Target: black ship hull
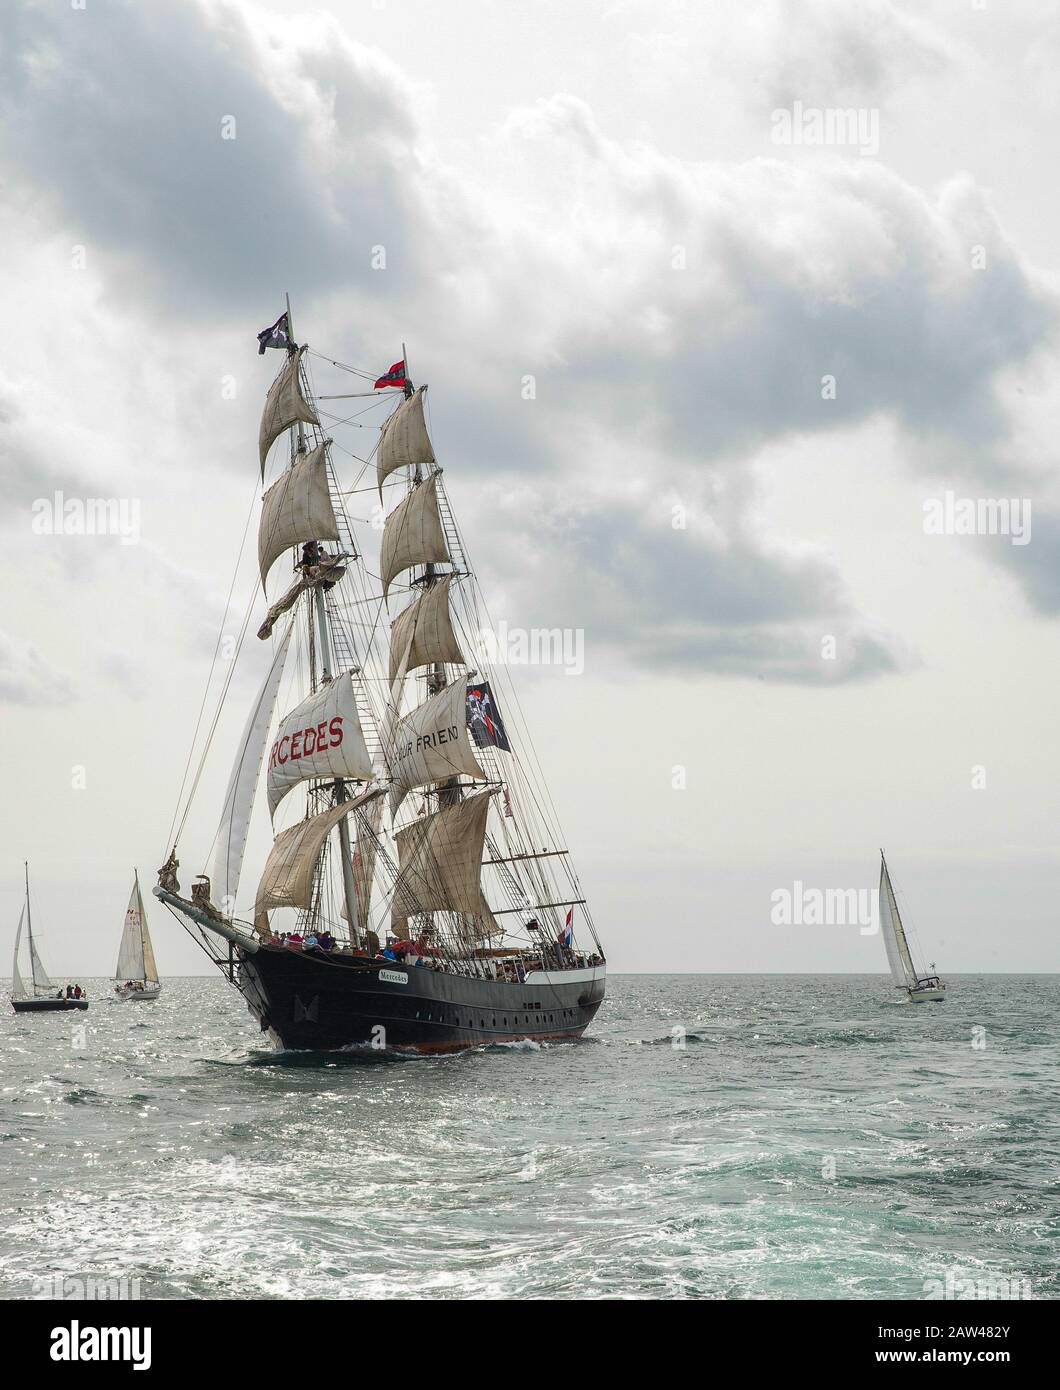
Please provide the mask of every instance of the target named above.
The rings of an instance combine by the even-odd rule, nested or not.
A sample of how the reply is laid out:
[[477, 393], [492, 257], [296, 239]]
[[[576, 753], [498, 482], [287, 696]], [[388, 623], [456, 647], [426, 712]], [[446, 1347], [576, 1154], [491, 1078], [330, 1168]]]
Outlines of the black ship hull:
[[328, 1050], [345, 1048], [384, 1051], [452, 1052], [489, 1043], [576, 1039], [594, 1018], [605, 994], [605, 967], [533, 972], [521, 983], [509, 983], [339, 954], [309, 953], [268, 945], [251, 954], [242, 954], [238, 982], [252, 1012], [277, 1044], [285, 1049]]
[[87, 1009], [89, 1001], [85, 999], [64, 998], [60, 999], [53, 998], [29, 999], [11, 999], [13, 1010], [18, 1013], [29, 1012], [37, 1013]]

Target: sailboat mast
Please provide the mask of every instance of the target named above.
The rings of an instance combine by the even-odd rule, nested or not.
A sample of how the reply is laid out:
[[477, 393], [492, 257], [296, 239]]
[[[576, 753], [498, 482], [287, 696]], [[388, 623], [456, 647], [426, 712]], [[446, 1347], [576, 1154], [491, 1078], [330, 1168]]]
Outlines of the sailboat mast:
[[138, 871], [134, 866], [134, 882], [140, 927], [141, 960], [143, 964], [143, 974], [146, 979], [146, 917], [138, 877]]
[[[343, 817], [338, 826], [345, 905], [353, 944], [359, 944], [360, 923], [358, 919], [357, 902], [348, 819]], [[320, 655], [323, 679], [328, 680], [333, 676], [328, 616], [322, 588], [318, 586], [315, 591], [315, 599], [320, 641]], [[349, 799], [344, 779], [338, 777], [333, 784], [336, 804]]]
[[34, 954], [32, 930], [32, 924], [28, 874], [28, 861], [24, 861], [25, 879], [26, 912], [27, 926], [31, 964], [32, 964]]
[[[285, 292], [286, 312], [288, 336], [288, 355], [292, 355], [296, 350], [294, 346], [293, 324], [290, 305], [289, 293]], [[300, 419], [297, 423], [297, 453], [301, 454], [305, 452], [304, 424]]]
[[[348, 818], [342, 817], [338, 826], [344, 897], [352, 944], [359, 945], [360, 929]], [[330, 635], [329, 619], [322, 586], [317, 586], [314, 591], [315, 610], [319, 637], [321, 676], [326, 682], [334, 675], [332, 664], [332, 643]], [[349, 799], [344, 779], [336, 778], [333, 787], [336, 805]], [[293, 343], [294, 339], [289, 293], [285, 294], [289, 340]], [[304, 426], [300, 420], [297, 424], [298, 454], [305, 453]], [[312, 629], [312, 608], [310, 608], [310, 629]], [[305, 540], [316, 540], [314, 536]], [[315, 685], [315, 672], [312, 678]]]

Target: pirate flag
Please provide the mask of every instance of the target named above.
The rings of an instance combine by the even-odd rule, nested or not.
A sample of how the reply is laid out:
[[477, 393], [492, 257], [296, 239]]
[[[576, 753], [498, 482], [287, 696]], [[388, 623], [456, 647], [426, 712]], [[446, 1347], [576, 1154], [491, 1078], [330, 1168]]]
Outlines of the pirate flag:
[[291, 341], [287, 312], [284, 312], [274, 324], [263, 330], [257, 335], [259, 346], [259, 355], [264, 355], [266, 348], [286, 349], [296, 347]]
[[468, 684], [466, 695], [467, 706], [467, 726], [476, 746], [482, 748], [493, 746], [505, 751], [511, 751], [504, 725], [488, 682]]

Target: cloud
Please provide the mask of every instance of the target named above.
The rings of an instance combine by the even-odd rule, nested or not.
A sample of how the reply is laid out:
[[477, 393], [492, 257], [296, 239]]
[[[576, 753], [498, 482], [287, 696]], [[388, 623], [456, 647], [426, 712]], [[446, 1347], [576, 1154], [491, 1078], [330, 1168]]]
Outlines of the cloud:
[[54, 706], [68, 704], [75, 698], [75, 687], [67, 676], [51, 667], [32, 644], [24, 642], [0, 631], [0, 702], [15, 705], [38, 706]]
[[887, 0], [862, 0], [855, 6], [840, 0], [814, 0], [800, 5], [796, 13], [784, 0], [764, 0], [728, 11], [723, 26], [709, 7], [682, 6], [678, 11], [679, 24], [667, 30], [667, 10], [654, 0], [630, 0], [611, 9], [628, 29], [627, 46], [631, 78], [638, 87], [661, 92], [694, 72], [725, 108], [751, 106], [763, 118], [770, 109], [797, 100], [817, 106], [875, 103], [919, 80], [937, 77], [969, 61], [967, 53], [948, 30]]
[[0, 115], [19, 135], [7, 155], [16, 195], [31, 203], [45, 194], [55, 218], [69, 226], [71, 239], [110, 266], [109, 292], [122, 302], [148, 295], [198, 322], [221, 319], [230, 308], [270, 310], [276, 290], [297, 276], [305, 291], [353, 277], [370, 292], [369, 250], [384, 242], [396, 266], [416, 211], [409, 87], [385, 59], [349, 41], [335, 21], [320, 13], [285, 22], [237, 0], [193, 0], [179, 6], [97, 5], [83, 18], [48, 6], [17, 8], [8, 18], [0, 85]]
[[689, 521], [665, 499], [598, 498], [571, 509], [526, 486], [502, 492], [493, 488], [479, 512], [487, 568], [504, 579], [503, 605], [491, 604], [493, 616], [522, 627], [567, 627], [584, 631], [587, 652], [601, 651], [649, 670], [690, 674], [701, 671], [826, 685], [909, 669], [920, 661], [909, 645], [858, 615], [847, 598], [840, 574], [828, 557], [807, 548], [771, 542], [747, 528], [724, 532], [703, 525], [702, 516]]
[[1041, 513], [1032, 497], [1033, 510], [1030, 542], [1025, 545], [1014, 546], [1009, 537], [989, 537], [984, 543], [989, 545], [992, 558], [1007, 569], [1018, 581], [1031, 607], [1045, 617], [1054, 618], [1060, 615], [1060, 518], [1054, 513]]
[[[412, 360], [430, 365], [439, 438], [464, 477], [488, 484], [506, 524], [557, 581], [536, 586], [530, 566], [509, 558], [510, 580], [637, 664], [825, 682], [906, 669], [916, 657], [858, 610], [833, 559], [763, 533], [755, 526], [755, 456], [764, 446], [889, 418], [904, 430], [910, 468], [976, 479], [1018, 469], [1006, 452], [1012, 415], [997, 386], [1053, 341], [1058, 297], [1010, 243], [980, 188], [965, 175], [925, 193], [874, 160], [695, 162], [608, 138], [585, 102], [563, 93], [519, 109], [479, 141], [471, 167], [454, 168], [432, 148], [416, 89], [387, 58], [352, 41], [324, 15], [282, 21], [239, 0], [200, 0], [181, 7], [95, 6], [88, 25], [38, 6], [16, 12], [0, 68], [0, 110], [20, 131], [5, 158], [20, 215], [89, 248], [89, 265], [102, 264], [98, 296], [70, 308], [83, 334], [93, 312], [107, 321], [158, 424], [143, 468], [144, 488], [186, 440], [201, 469], [243, 467], [252, 452], [253, 406], [220, 407], [215, 383], [239, 344], [274, 314], [281, 286], [296, 288], [296, 331], [361, 363], [392, 361], [390, 343], [413, 325]], [[784, 6], [763, 8], [764, 38], [742, 17], [725, 40], [751, 61], [760, 44], [775, 57], [755, 100], [837, 101], [856, 91], [877, 97], [905, 80], [961, 61], [937, 30], [883, 1], [854, 9], [826, 0], [809, 7], [792, 40]], [[19, 457], [31, 480], [61, 475], [75, 453], [71, 431], [43, 474], [27, 439]], [[668, 526], [670, 496], [687, 503], [698, 520], [683, 536]], [[1040, 605], [1048, 569], [1016, 571]], [[163, 334], [156, 380], [135, 362]], [[837, 634], [844, 658], [822, 665], [820, 639]], [[532, 499], [517, 515], [503, 506], [525, 486]], [[387, 270], [371, 270], [369, 249], [386, 245]], [[235, 117], [235, 140], [221, 139], [224, 116]], [[493, 522], [477, 502], [476, 535]]]

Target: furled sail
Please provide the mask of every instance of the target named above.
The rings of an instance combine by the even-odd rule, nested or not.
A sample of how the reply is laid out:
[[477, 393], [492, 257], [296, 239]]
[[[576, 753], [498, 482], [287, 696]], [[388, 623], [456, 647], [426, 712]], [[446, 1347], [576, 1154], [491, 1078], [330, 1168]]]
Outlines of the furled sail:
[[905, 932], [898, 909], [885, 860], [881, 860], [881, 872], [879, 896], [880, 922], [892, 978], [898, 987], [915, 987], [917, 978]]
[[360, 722], [352, 674], [344, 672], [301, 703], [281, 721], [270, 751], [267, 778], [268, 803], [272, 815], [284, 796], [301, 782], [311, 778], [345, 778], [367, 781], [373, 770]]
[[377, 460], [377, 475], [380, 489], [387, 476], [401, 467], [431, 464], [436, 461], [424, 421], [423, 398], [426, 387], [420, 387], [389, 416], [382, 427]]
[[265, 915], [271, 909], [284, 907], [309, 908], [311, 904], [315, 867], [327, 836], [343, 817], [380, 794], [382, 789], [373, 786], [357, 796], [301, 821], [278, 835], [269, 854], [258, 887], [255, 906], [255, 924], [260, 930], [267, 922]]
[[301, 576], [268, 610], [266, 617], [256, 634], [259, 639], [264, 640], [271, 636], [275, 624], [282, 615], [293, 607], [303, 593], [321, 584], [332, 586], [344, 577], [347, 567], [334, 557], [323, 557], [320, 562], [303, 569]]
[[25, 997], [25, 989], [20, 972], [18, 959], [25, 914], [25, 905], [23, 905], [16, 934], [14, 950], [12, 975], [13, 979], [12, 996], [16, 998]]
[[437, 495], [437, 474], [433, 474], [426, 482], [412, 490], [401, 504], [387, 518], [381, 548], [381, 580], [385, 599], [390, 584], [398, 573], [419, 564], [446, 562], [450, 559], [440, 518]]
[[302, 393], [300, 378], [300, 363], [305, 346], [290, 354], [268, 391], [259, 429], [259, 449], [262, 477], [264, 478], [265, 462], [271, 445], [287, 429], [300, 421], [315, 425], [320, 424], [317, 415]]
[[397, 724], [389, 760], [391, 781], [390, 800], [391, 813], [395, 813], [410, 789], [462, 774], [482, 779], [486, 775], [474, 757], [467, 732], [465, 683], [461, 681], [449, 685], [430, 697]]
[[215, 854], [211, 875], [211, 894], [213, 902], [229, 917], [233, 914], [253, 803], [280, 681], [293, 627], [293, 621], [281, 640], [249, 716], [241, 738], [227, 788], [220, 824], [215, 839]]
[[449, 592], [452, 576], [446, 575], [424, 591], [402, 611], [391, 627], [389, 678], [391, 685], [396, 681], [402, 658], [408, 649], [405, 673], [428, 664], [449, 662], [463, 664], [464, 657], [453, 629], [449, 607]]
[[328, 484], [326, 442], [299, 458], [264, 495], [258, 535], [259, 566], [263, 587], [272, 564], [286, 549], [309, 540], [339, 540], [339, 535]]
[[399, 870], [392, 907], [392, 925], [397, 933], [410, 916], [417, 912], [452, 911], [487, 924], [493, 920], [481, 891], [480, 878], [483, 848], [490, 793], [466, 798], [454, 805], [415, 821], [397, 833]]

